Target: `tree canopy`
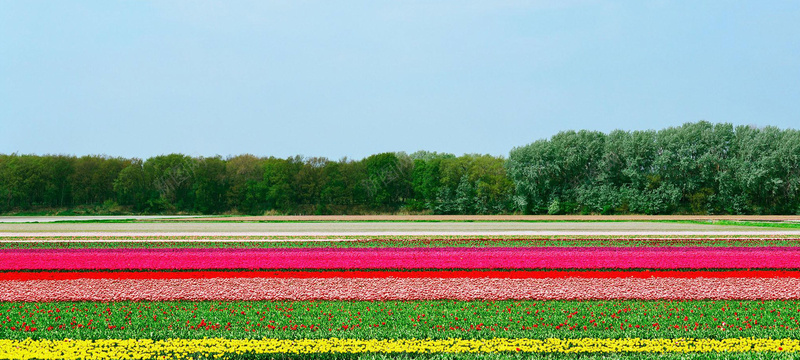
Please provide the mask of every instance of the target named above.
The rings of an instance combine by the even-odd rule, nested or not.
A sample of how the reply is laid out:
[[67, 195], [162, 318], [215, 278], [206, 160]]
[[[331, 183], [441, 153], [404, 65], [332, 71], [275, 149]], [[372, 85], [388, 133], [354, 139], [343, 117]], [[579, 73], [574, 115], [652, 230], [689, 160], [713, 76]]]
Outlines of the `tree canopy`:
[[508, 175], [515, 185], [514, 208], [525, 213], [602, 213], [672, 214], [679, 213], [706, 214], [797, 214], [800, 206], [800, 132], [792, 129], [784, 130], [772, 127], [759, 128], [700, 122], [656, 131], [615, 131], [609, 134], [584, 131], [569, 131], [512, 150], [507, 163]]
[[376, 154], [360, 160], [301, 157], [278, 158], [243, 155], [232, 157], [192, 157], [180, 154], [156, 156], [144, 160], [102, 156], [28, 155], [0, 155], [0, 213], [52, 210], [103, 213], [359, 214], [404, 212], [446, 214], [499, 214], [503, 213], [548, 214], [797, 214], [800, 210], [800, 131], [698, 122], [656, 131], [568, 131], [512, 149], [508, 158], [470, 153], [462, 156], [432, 152]]

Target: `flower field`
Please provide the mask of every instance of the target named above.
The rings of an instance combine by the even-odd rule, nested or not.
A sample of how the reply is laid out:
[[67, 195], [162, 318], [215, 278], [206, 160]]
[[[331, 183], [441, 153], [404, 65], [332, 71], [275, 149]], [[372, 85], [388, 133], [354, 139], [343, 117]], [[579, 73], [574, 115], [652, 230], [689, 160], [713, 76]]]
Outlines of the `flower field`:
[[310, 358], [350, 359], [357, 358], [641, 358], [657, 353], [668, 358], [791, 358], [800, 354], [800, 246], [792, 238], [600, 238], [568, 239], [450, 238], [424, 239], [404, 238], [313, 240], [135, 238], [19, 239], [8, 237], [0, 247], [0, 359], [82, 359], [229, 358], [233, 359]]
[[0, 255], [4, 260], [0, 266], [0, 270], [181, 270], [208, 269], [342, 269], [346, 270], [367, 269], [624, 269], [730, 269], [753, 268], [777, 269], [797, 267], [800, 262], [800, 247], [766, 247], [758, 248], [736, 247], [673, 247], [669, 248], [593, 247], [553, 247], [535, 248], [485, 247], [481, 248], [412, 248], [282, 249], [278, 248], [268, 249], [94, 249], [0, 250]]

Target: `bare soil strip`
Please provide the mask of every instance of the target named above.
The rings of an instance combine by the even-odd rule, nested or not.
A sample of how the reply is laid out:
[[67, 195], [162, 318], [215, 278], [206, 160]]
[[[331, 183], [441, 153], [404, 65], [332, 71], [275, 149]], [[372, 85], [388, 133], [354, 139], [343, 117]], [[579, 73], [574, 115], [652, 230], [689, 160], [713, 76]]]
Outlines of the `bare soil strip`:
[[200, 217], [201, 216], [169, 215], [134, 215], [84, 216], [79, 216], [0, 216], [0, 223], [19, 223], [38, 222], [42, 223], [47, 222], [78, 221], [117, 221], [140, 220], [144, 221], [153, 220], [159, 220], [172, 219], [176, 220], [190, 218]]
[[793, 221], [800, 222], [800, 215], [319, 215], [309, 216], [293, 215], [291, 216], [248, 216], [165, 219], [165, 221], [467, 221], [712, 221], [717, 220], [740, 221]]
[[800, 228], [767, 228], [751, 226], [719, 225], [708, 223], [691, 223], [628, 221], [620, 222], [516, 222], [510, 221], [482, 222], [244, 222], [185, 222], [67, 223], [22, 223], [16, 224], [0, 223], [0, 236], [4, 233], [17, 233], [40, 232], [54, 233], [85, 232], [114, 232], [129, 233], [147, 232], [160, 233], [164, 232], [187, 233], [228, 233], [241, 234], [245, 233], [296, 234], [387, 234], [407, 234], [411, 235], [426, 234], [460, 235], [465, 234], [532, 234], [581, 232], [587, 234], [609, 232], [620, 232], [625, 235], [630, 234], [653, 232], [658, 233], [687, 232], [726, 232], [730, 231], [751, 232], [767, 232], [790, 231], [800, 232]]

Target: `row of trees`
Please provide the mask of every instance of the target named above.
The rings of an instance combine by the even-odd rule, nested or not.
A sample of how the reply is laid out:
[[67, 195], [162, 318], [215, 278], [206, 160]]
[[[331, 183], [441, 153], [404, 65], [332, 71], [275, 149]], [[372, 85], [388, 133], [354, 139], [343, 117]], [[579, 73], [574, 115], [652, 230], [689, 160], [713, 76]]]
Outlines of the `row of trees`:
[[503, 158], [486, 155], [466, 155], [458, 157], [451, 154], [420, 152], [409, 155], [402, 153], [381, 153], [358, 161], [348, 160], [333, 161], [323, 158], [262, 158], [246, 155], [223, 159], [219, 157], [198, 158], [177, 154], [152, 157], [146, 160], [90, 156], [78, 157], [68, 156], [0, 155], [0, 212], [71, 208], [144, 213], [230, 213], [261, 214], [268, 212], [291, 214], [345, 214], [407, 211], [449, 214], [485, 214], [506, 212], [510, 205], [510, 195], [513, 185], [505, 174]]
[[548, 140], [542, 140], [512, 150], [507, 164], [508, 174], [515, 184], [514, 207], [528, 213], [632, 213], [655, 214], [690, 213], [701, 214], [795, 214], [800, 212], [800, 130], [780, 130], [774, 127], [759, 128], [700, 122], [657, 131], [614, 131], [609, 134], [587, 131], [562, 132]]
[[144, 213], [226, 213], [341, 214], [386, 213], [402, 211], [446, 214], [547, 213], [641, 213], [645, 214], [712, 213], [794, 214], [800, 212], [800, 131], [699, 122], [657, 131], [615, 131], [608, 134], [589, 131], [568, 131], [512, 150], [508, 159], [486, 155], [455, 155], [430, 152], [378, 154], [359, 160], [292, 157], [285, 159], [251, 156], [197, 158], [176, 154], [153, 157], [146, 160], [90, 156], [78, 157], [68, 156], [0, 155], [0, 213], [48, 209], [97, 209], [102, 212], [117, 211]]

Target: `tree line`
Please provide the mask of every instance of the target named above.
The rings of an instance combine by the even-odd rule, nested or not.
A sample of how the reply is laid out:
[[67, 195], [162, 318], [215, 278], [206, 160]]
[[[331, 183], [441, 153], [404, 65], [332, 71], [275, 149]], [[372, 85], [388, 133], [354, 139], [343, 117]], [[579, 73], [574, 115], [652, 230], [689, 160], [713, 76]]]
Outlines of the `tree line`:
[[568, 131], [511, 150], [508, 158], [474, 154], [458, 156], [434, 152], [380, 153], [360, 160], [342, 159], [337, 161], [316, 157], [275, 158], [246, 155], [231, 157], [192, 157], [180, 154], [158, 155], [145, 160], [103, 156], [29, 155], [0, 155], [0, 214], [53, 209], [93, 213], [312, 214], [426, 213], [445, 214], [499, 214], [503, 213], [550, 214], [680, 214], [796, 214], [800, 209], [800, 131], [698, 122], [656, 131]]
[[41, 209], [78, 209], [102, 212], [167, 213], [191, 213], [214, 214], [224, 213], [263, 214], [267, 212], [282, 214], [352, 214], [389, 213], [401, 211], [452, 214], [494, 214], [508, 211], [513, 185], [504, 172], [504, 158], [487, 155], [455, 155], [427, 152], [418, 152], [413, 154], [395, 153], [376, 154], [361, 160], [291, 157], [286, 159], [245, 155], [224, 159], [220, 157], [192, 157], [180, 154], [157, 156], [144, 160], [97, 156], [72, 156], [0, 155], [0, 212], [8, 213]]

